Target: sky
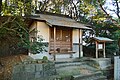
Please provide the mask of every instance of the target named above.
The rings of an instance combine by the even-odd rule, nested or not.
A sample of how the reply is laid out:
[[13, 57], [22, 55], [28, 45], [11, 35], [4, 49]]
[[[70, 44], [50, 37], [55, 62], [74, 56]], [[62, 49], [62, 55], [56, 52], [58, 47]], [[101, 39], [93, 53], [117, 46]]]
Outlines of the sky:
[[[114, 12], [109, 10], [109, 9], [114, 10], [115, 7], [113, 6], [112, 1], [113, 0], [106, 0], [106, 2], [104, 6], [104, 8], [107, 7], [107, 10], [106, 10], [111, 16], [116, 17], [118, 16], [114, 13]], [[119, 3], [119, 5], [120, 5], [120, 4]]]

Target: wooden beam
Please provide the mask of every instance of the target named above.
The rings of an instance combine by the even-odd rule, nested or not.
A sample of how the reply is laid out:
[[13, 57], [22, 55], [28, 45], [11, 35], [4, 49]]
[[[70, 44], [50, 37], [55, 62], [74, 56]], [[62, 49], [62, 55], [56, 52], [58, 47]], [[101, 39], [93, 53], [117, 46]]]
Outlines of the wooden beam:
[[104, 49], [103, 50], [103, 57], [105, 58], [106, 57], [105, 50], [105, 41], [103, 44]]
[[96, 40], [96, 58], [98, 58], [98, 42]]
[[54, 53], [53, 57], [54, 55], [54, 60], [56, 60], [55, 54], [56, 50], [56, 27], [54, 27]]

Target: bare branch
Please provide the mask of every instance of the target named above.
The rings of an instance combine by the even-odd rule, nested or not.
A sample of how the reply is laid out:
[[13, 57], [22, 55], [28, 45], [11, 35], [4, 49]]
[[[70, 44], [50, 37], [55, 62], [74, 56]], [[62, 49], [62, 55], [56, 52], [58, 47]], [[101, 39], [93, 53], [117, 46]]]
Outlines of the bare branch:
[[99, 5], [101, 9], [107, 16], [107, 18], [109, 18], [116, 26], [120, 27], [120, 26], [117, 22], [116, 20], [112, 19], [112, 18], [103, 7], [100, 0], [97, 0]]
[[118, 4], [118, 0], [115, 0], [115, 1], [117, 8], [117, 13], [116, 13], [119, 19], [120, 19], [119, 10], [120, 9]]
[[103, 7], [101, 3], [101, 0], [98, 0], [98, 3], [103, 12], [109, 17], [109, 15], [105, 9]]
[[8, 21], [6, 21], [0, 25], [0, 29], [1, 28], [5, 25], [10, 22], [11, 17], [10, 17], [6, 20]]

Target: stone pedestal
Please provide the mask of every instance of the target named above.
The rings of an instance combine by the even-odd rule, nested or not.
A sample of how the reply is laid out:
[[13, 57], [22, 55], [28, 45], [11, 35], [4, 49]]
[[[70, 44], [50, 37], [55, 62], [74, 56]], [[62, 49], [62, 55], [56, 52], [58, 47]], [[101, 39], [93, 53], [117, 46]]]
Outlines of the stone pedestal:
[[99, 65], [99, 67], [103, 70], [104, 70], [111, 66], [111, 58], [96, 58], [92, 59], [92, 60], [96, 61]]

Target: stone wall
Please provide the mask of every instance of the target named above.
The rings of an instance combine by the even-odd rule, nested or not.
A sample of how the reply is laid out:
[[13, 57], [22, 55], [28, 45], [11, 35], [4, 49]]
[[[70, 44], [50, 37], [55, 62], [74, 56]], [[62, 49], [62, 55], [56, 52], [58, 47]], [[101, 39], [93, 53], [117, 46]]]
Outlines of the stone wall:
[[36, 79], [42, 80], [46, 80], [42, 78], [47, 78], [48, 77], [56, 74], [55, 64], [51, 62], [47, 63], [38, 63], [24, 62], [25, 63], [21, 63], [14, 66], [12, 74], [12, 80], [38, 80]]

